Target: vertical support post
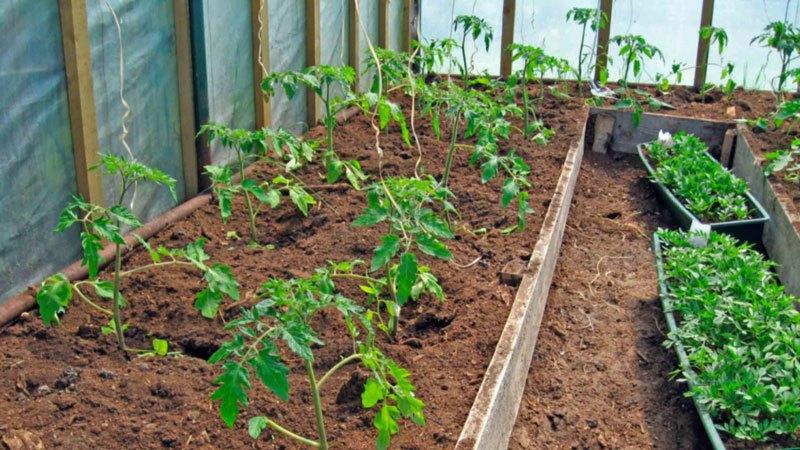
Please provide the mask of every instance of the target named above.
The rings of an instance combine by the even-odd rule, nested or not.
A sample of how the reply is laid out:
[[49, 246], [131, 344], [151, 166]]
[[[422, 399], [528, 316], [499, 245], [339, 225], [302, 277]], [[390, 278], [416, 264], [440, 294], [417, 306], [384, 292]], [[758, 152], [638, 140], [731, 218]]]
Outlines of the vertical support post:
[[86, 4], [85, 0], [59, 0], [59, 9], [62, 34], [62, 40], [66, 72], [69, 110], [76, 178], [77, 191], [85, 200], [98, 205], [104, 204], [101, 174], [96, 170], [88, 170], [99, 162], [99, 141], [97, 133], [96, 113], [94, 100], [91, 55], [89, 40]]
[[253, 70], [255, 110], [255, 122], [257, 130], [271, 125], [271, 110], [270, 99], [261, 89], [261, 81], [267, 76], [270, 69], [269, 34], [269, 19], [268, 14], [269, 0], [251, 0], [251, 10], [253, 61]]
[[400, 50], [410, 54], [412, 50], [411, 46], [413, 29], [412, 25], [411, 14], [413, 0], [403, 0], [402, 19], [402, 47]]
[[356, 10], [355, 2], [360, 0], [351, 0], [349, 3], [348, 20], [349, 18], [349, 31], [348, 42], [349, 64], [354, 70], [356, 74], [353, 85], [353, 90], [358, 92], [360, 74], [361, 72], [361, 57], [360, 52], [359, 37], [361, 33], [358, 17]]
[[173, 8], [175, 29], [176, 49], [180, 126], [180, 135], [185, 198], [190, 198], [198, 193], [198, 174], [197, 153], [195, 145], [196, 124], [194, 114], [192, 55], [190, 21], [188, 0], [173, 0]]
[[389, 48], [389, 29], [388, 25], [389, 21], [388, 18], [389, 8], [388, 6], [389, 0], [379, 0], [378, 2], [379, 10], [378, 14], [379, 26], [379, 33], [378, 46], [384, 48]]
[[607, 69], [608, 55], [608, 51], [612, 18], [612, 10], [613, 0], [601, 0], [601, 12], [606, 15], [607, 20], [606, 27], [599, 30], [598, 33], [597, 49], [595, 71], [594, 77], [595, 81], [599, 80], [601, 73]]
[[[707, 72], [710, 42], [710, 38], [705, 40], [698, 32], [698, 43], [695, 68], [694, 84], [694, 88], [698, 90], [705, 84]], [[703, 0], [700, 27], [701, 28], [711, 25], [713, 20], [714, 0]]]
[[[306, 0], [305, 4], [306, 8], [306, 66], [320, 65], [320, 0]], [[320, 115], [320, 101], [313, 91], [307, 90], [307, 119], [309, 127], [313, 127], [319, 121]]]
[[516, 0], [504, 0], [503, 7], [502, 25], [501, 46], [501, 50], [500, 73], [501, 77], [507, 77], [511, 74], [512, 66], [512, 55], [508, 48], [513, 42], [516, 12]]

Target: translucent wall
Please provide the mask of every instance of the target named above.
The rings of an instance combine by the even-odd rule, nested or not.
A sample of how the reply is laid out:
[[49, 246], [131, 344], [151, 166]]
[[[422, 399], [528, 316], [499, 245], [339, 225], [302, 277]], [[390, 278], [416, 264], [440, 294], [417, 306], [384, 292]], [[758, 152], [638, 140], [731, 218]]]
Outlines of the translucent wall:
[[[487, 21], [494, 30], [494, 39], [487, 53], [482, 40], [477, 45], [473, 45], [471, 38], [468, 38], [468, 55], [473, 67], [473, 72], [481, 72], [486, 71], [492, 75], [498, 75], [500, 66], [500, 45], [502, 17], [502, 1], [485, 1], [463, 0], [443, 1], [421, 0], [421, 36], [425, 39], [440, 39], [457, 36], [453, 30], [452, 23], [455, 17], [459, 15], [474, 15], [482, 18]], [[436, 68], [437, 71], [454, 73], [458, 71], [458, 67], [446, 64], [447, 67]]]
[[[379, 13], [378, 2], [373, 0], [359, 0], [359, 7], [363, 23], [370, 41], [375, 46], [379, 46]], [[359, 59], [362, 63], [362, 69], [365, 67], [364, 60], [369, 57], [369, 51], [366, 38], [362, 30], [359, 34], [359, 47], [361, 55]], [[366, 72], [361, 74], [359, 81], [359, 88], [362, 90], [369, 90], [372, 84], [373, 72]]]
[[0, 302], [80, 257], [77, 228], [58, 234], [53, 232], [58, 220], [58, 214], [76, 191], [65, 74], [58, 7], [56, 2], [49, 0], [5, 0], [0, 3], [0, 33], [4, 38], [0, 60], [0, 139], [5, 144], [0, 152], [0, 274]]
[[[761, 33], [769, 22], [787, 20], [797, 26], [798, 22], [798, 7], [800, 3], [796, 0], [787, 2], [783, 1], [722, 0], [715, 3], [714, 16], [714, 25], [726, 29], [729, 37], [728, 49], [723, 53], [723, 59], [735, 63], [734, 78], [747, 88], [771, 89], [771, 85], [780, 72], [780, 60], [777, 54], [755, 44], [750, 44], [751, 39]], [[709, 61], [712, 65], [708, 67], [707, 82], [718, 82], [721, 70], [719, 65], [721, 61], [716, 49], [712, 47]], [[790, 90], [795, 88], [788, 81]]]
[[[177, 180], [176, 188], [179, 202], [184, 199], [184, 185], [180, 139], [180, 125], [173, 3], [160, 0], [108, 0], [121, 22], [124, 59], [124, 96], [130, 107], [127, 141], [134, 158], [147, 165], [161, 169]], [[111, 11], [103, 0], [88, 0], [87, 6], [98, 136], [101, 152], [129, 156], [121, 142], [123, 106], [120, 96], [120, 41]], [[149, 220], [177, 204], [166, 188], [145, 183], [136, 187], [135, 191], [127, 195], [125, 201], [144, 220]], [[119, 202], [120, 188], [118, 179], [104, 174], [103, 186], [106, 205]]]
[[[210, 122], [220, 123], [235, 128], [253, 129], [255, 125], [255, 97], [253, 71], [251, 4], [250, 0], [204, 0], [192, 3], [192, 7], [201, 9], [193, 13], [194, 27], [200, 26], [204, 36], [201, 48], [194, 51], [203, 51], [202, 62], [204, 69], [200, 80], [196, 74], [195, 81], [204, 93], [197, 101], [199, 124]], [[211, 159], [214, 164], [221, 164], [231, 162], [235, 156], [232, 151], [215, 144], [211, 149]], [[273, 1], [269, 4], [298, 3], [302, 2], [279, 2]], [[199, 44], [195, 39], [195, 45]]]
[[[305, 37], [305, 2], [299, 1], [269, 1], [270, 34], [270, 58], [271, 70], [276, 71], [301, 70], [306, 66]], [[272, 99], [272, 119], [275, 126], [285, 127], [296, 132], [304, 132], [307, 115], [305, 90], [300, 89], [291, 100], [280, 89]], [[334, 0], [326, 0], [327, 3]]]
[[[348, 41], [350, 25], [349, 22], [349, 0], [321, 0], [321, 14], [320, 34], [322, 37], [320, 40], [320, 57], [322, 65], [342, 66], [349, 65], [349, 48]], [[341, 89], [337, 88], [333, 91], [335, 95], [341, 96]]]
[[389, 0], [388, 5], [388, 16], [387, 23], [389, 24], [388, 29], [388, 40], [387, 47], [395, 51], [406, 50], [402, 48], [402, 42], [404, 34], [404, 27], [402, 26], [403, 16], [403, 0]]

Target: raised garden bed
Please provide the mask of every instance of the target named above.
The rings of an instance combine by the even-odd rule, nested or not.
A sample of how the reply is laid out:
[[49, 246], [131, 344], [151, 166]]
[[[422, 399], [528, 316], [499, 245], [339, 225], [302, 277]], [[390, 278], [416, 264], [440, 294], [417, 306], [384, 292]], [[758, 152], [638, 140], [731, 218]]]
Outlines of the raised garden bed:
[[[71, 307], [59, 328], [45, 328], [34, 313], [26, 313], [0, 333], [0, 392], [0, 436], [26, 429], [49, 447], [77, 445], [110, 448], [204, 445], [216, 448], [250, 448], [252, 443], [241, 420], [234, 430], [225, 429], [209, 399], [219, 369], [204, 362], [228, 336], [218, 321], [203, 320], [192, 306], [200, 282], [190, 268], [135, 274], [124, 280], [122, 288], [133, 300], [127, 310], [128, 340], [133, 346], [146, 347], [153, 336], [167, 340], [186, 357], [127, 361], [114, 347], [113, 338], [100, 334], [101, 315], [81, 302]], [[404, 424], [392, 444], [401, 447], [432, 448], [455, 445], [506, 322], [517, 289], [500, 281], [499, 273], [506, 265], [531, 259], [544, 276], [523, 276], [522, 286], [536, 285], [536, 296], [547, 292], [547, 269], [538, 262], [546, 256], [551, 263], [558, 244], [535, 244], [544, 225], [548, 242], [560, 241], [559, 229], [566, 217], [555, 205], [568, 204], [571, 191], [563, 186], [562, 168], [570, 147], [574, 166], [586, 111], [578, 105], [569, 112], [544, 119], [559, 132], [547, 146], [534, 146], [513, 135], [511, 143], [532, 167], [530, 203], [536, 211], [528, 216], [527, 231], [507, 236], [497, 231], [515, 221], [515, 211], [499, 207], [499, 181], [480, 184], [480, 171], [467, 166], [468, 152], [457, 153], [450, 185], [462, 214], [460, 222], [472, 230], [488, 229], [483, 235], [460, 230], [451, 245], [457, 263], [463, 265], [480, 258], [467, 268], [435, 260], [428, 261], [448, 296], [442, 304], [430, 299], [410, 304], [403, 310], [396, 339], [380, 342], [385, 353], [412, 370], [418, 396], [426, 402], [427, 425], [423, 428]], [[229, 265], [240, 283], [244, 307], [253, 300], [253, 293], [267, 277], [301, 277], [328, 261], [365, 257], [379, 240], [381, 229], [354, 229], [349, 225], [363, 209], [363, 193], [354, 194], [346, 185], [334, 185], [317, 190], [323, 207], [313, 210], [307, 219], [287, 205], [258, 217], [259, 238], [276, 249], [254, 248], [229, 233], [247, 234], [247, 218], [239, 199], [234, 202], [233, 214], [227, 225], [220, 223], [216, 204], [203, 206], [183, 220], [168, 226], [149, 240], [152, 245], [183, 246], [199, 235], [207, 239], [206, 250], [213, 260]], [[375, 444], [370, 412], [360, 408], [362, 373], [346, 369], [331, 378], [322, 398], [329, 415], [329, 440], [365, 449]], [[292, 398], [303, 402], [281, 403], [262, 389], [252, 389], [250, 411], [261, 411], [302, 433], [314, 435], [309, 394], [302, 372], [291, 370]], [[337, 148], [342, 158], [357, 158], [368, 174], [377, 173], [377, 158], [372, 147], [374, 137], [368, 120], [359, 116], [335, 132]], [[403, 145], [398, 130], [383, 137], [385, 175], [413, 172], [417, 154]], [[329, 369], [349, 350], [350, 340], [322, 321], [317, 325], [325, 346], [317, 350], [316, 369]], [[428, 122], [417, 126], [426, 150], [421, 166], [436, 173], [447, 150], [446, 142], [434, 139]], [[143, 249], [125, 255], [125, 266], [146, 262], [149, 257]], [[300, 175], [310, 185], [319, 185], [316, 166]], [[272, 177], [272, 169], [256, 166], [251, 175], [261, 179]], [[525, 304], [545, 303], [526, 291]], [[343, 293], [356, 295], [358, 286], [344, 284]], [[236, 309], [223, 310], [225, 319], [236, 317]], [[548, 98], [549, 110], [562, 102]], [[320, 137], [324, 130], [314, 129], [310, 136]]]
[[[769, 215], [748, 190], [744, 194], [748, 216], [746, 218], [721, 221], [715, 218], [699, 217], [691, 211], [682, 200], [678, 198], [672, 190], [661, 181], [656, 178], [656, 170], [646, 149], [648, 144], [638, 144], [637, 149], [638, 155], [648, 174], [656, 185], [659, 195], [674, 215], [681, 228], [688, 230], [694, 222], [709, 224], [712, 230], [730, 234], [738, 239], [756, 244], [761, 243], [764, 226], [769, 220]], [[700, 157], [707, 161], [710, 166], [720, 168], [720, 174], [723, 168], [707, 153]]]

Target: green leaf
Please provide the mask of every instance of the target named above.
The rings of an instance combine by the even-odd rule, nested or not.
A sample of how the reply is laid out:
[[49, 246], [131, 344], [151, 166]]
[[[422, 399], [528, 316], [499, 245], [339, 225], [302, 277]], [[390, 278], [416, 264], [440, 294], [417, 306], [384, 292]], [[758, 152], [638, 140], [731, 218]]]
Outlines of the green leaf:
[[81, 231], [81, 245], [83, 250], [82, 265], [87, 267], [89, 278], [95, 278], [97, 275], [99, 270], [99, 266], [102, 260], [100, 253], [102, 249], [102, 244], [99, 237], [86, 231]]
[[361, 397], [363, 408], [370, 408], [376, 405], [380, 401], [384, 399], [385, 395], [384, 391], [381, 385], [374, 377], [369, 377], [366, 382]]
[[293, 352], [302, 358], [308, 361], [313, 361], [314, 357], [307, 338], [309, 334], [304, 325], [300, 325], [282, 329], [282, 338]]
[[501, 205], [505, 208], [509, 206], [512, 200], [518, 195], [519, 191], [519, 186], [513, 178], [508, 178], [504, 183], [502, 189]]
[[59, 314], [64, 312], [69, 305], [72, 298], [72, 285], [66, 277], [62, 274], [57, 274], [45, 279], [36, 295], [36, 300], [38, 305], [41, 318], [45, 325], [60, 324]]
[[234, 300], [239, 300], [240, 296], [238, 287], [238, 283], [233, 275], [229, 266], [218, 263], [215, 263], [205, 271], [204, 277], [208, 284], [208, 288], [213, 291], [222, 293]]
[[401, 256], [396, 279], [396, 298], [399, 305], [404, 305], [409, 297], [413, 286], [417, 277], [417, 270], [418, 266], [416, 256], [414, 253], [408, 252], [404, 252]]
[[215, 318], [218, 312], [223, 296], [223, 295], [220, 291], [216, 291], [206, 288], [197, 293], [194, 305], [201, 313], [203, 317], [210, 319]]
[[268, 425], [268, 419], [264, 416], [255, 416], [248, 421], [248, 434], [254, 439], [258, 439], [263, 431]]
[[372, 226], [384, 220], [388, 217], [388, 212], [384, 208], [376, 207], [371, 207], [367, 209], [358, 217], [355, 220], [352, 224], [352, 226], [357, 227], [361, 227]]
[[152, 344], [153, 352], [158, 356], [166, 356], [169, 351], [169, 344], [167, 340], [161, 339], [153, 339]]
[[424, 235], [418, 235], [416, 238], [418, 248], [423, 252], [427, 254], [444, 260], [449, 260], [452, 258], [452, 254], [444, 243], [437, 239], [436, 238]]
[[232, 355], [241, 350], [244, 346], [244, 337], [240, 334], [236, 334], [233, 339], [222, 344], [217, 351], [216, 351], [208, 358], [208, 363], [215, 364]]
[[400, 414], [396, 406], [384, 405], [376, 415], [373, 423], [378, 432], [378, 436], [376, 442], [377, 448], [380, 450], [388, 449], [392, 435], [396, 434], [399, 429], [395, 417]]
[[453, 233], [450, 229], [446, 221], [437, 216], [431, 209], [424, 209], [419, 218], [420, 222], [426, 229], [430, 233], [440, 238], [446, 239], [450, 239], [454, 237]]
[[390, 233], [382, 237], [382, 244], [375, 248], [370, 268], [370, 272], [373, 272], [386, 265], [395, 255], [399, 249], [401, 241], [397, 235]]
[[240, 412], [240, 406], [246, 406], [249, 404], [247, 393], [251, 387], [246, 368], [237, 362], [231, 361], [227, 361], [223, 367], [224, 373], [216, 379], [214, 383], [219, 386], [211, 396], [212, 400], [219, 401], [219, 406], [220, 416], [225, 424], [232, 429]]
[[260, 351], [257, 357], [250, 360], [249, 362], [255, 370], [256, 374], [263, 384], [282, 400], [287, 401], [289, 397], [289, 387], [287, 375], [289, 371], [288, 367], [284, 365], [279, 357], [272, 354], [271, 349], [265, 348]]
[[288, 187], [290, 199], [305, 216], [309, 215], [308, 214], [310, 204], [311, 205], [316, 204], [316, 201], [313, 196], [312, 196], [300, 186], [296, 185], [292, 185]]
[[340, 178], [343, 173], [344, 169], [344, 163], [337, 158], [332, 158], [327, 161], [326, 166], [327, 171], [326, 178], [327, 183], [334, 183]]
[[96, 294], [100, 297], [108, 299], [113, 299], [114, 286], [111, 281], [103, 280], [98, 280], [92, 283], [95, 290]]
[[127, 208], [119, 204], [115, 204], [109, 208], [109, 212], [112, 217], [120, 221], [120, 222], [135, 228], [141, 227], [142, 223], [138, 217], [131, 211]]
[[488, 159], [481, 165], [482, 171], [482, 175], [481, 179], [483, 183], [486, 183], [497, 175], [499, 159], [496, 155], [493, 155]]

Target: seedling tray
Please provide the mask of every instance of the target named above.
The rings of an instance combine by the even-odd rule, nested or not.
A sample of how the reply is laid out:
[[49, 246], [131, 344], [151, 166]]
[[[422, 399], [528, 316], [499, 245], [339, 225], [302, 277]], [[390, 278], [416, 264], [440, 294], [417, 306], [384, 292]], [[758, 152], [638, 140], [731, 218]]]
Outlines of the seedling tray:
[[[770, 220], [769, 214], [748, 190], [746, 194], [748, 202], [755, 213], [756, 217], [750, 219], [720, 222], [713, 222], [709, 224], [712, 230], [730, 235], [740, 240], [758, 245], [762, 245], [762, 237], [765, 224]], [[661, 199], [665, 202], [682, 229], [689, 230], [693, 221], [701, 222], [699, 218], [686, 208], [674, 194], [662, 182], [654, 181], [657, 190]], [[655, 171], [644, 152], [644, 144], [638, 144], [636, 150], [650, 177], [653, 178]], [[708, 154], [707, 158], [713, 158]]]
[[[653, 236], [653, 248], [655, 256], [660, 299], [669, 332], [674, 334], [677, 330], [677, 323], [668, 299], [666, 283], [666, 278], [663, 267], [663, 258], [660, 240], [656, 232]], [[713, 420], [704, 405], [700, 404], [694, 397], [691, 398], [699, 415], [703, 426], [711, 444], [715, 450], [725, 450], [725, 446], [714, 424]], [[686, 351], [680, 340], [677, 340], [674, 347], [676, 351], [681, 368], [685, 374], [690, 389], [694, 387], [693, 379], [695, 373], [691, 367]]]

